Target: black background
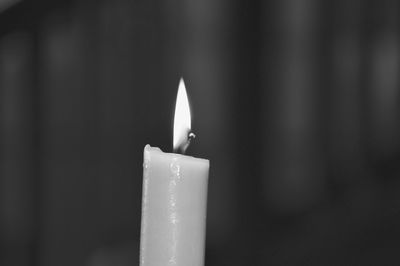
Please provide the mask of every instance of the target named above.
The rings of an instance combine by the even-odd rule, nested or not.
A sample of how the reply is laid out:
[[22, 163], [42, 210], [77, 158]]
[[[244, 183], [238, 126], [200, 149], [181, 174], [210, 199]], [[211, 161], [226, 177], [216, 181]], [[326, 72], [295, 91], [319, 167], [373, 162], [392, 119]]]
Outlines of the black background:
[[399, 3], [387, 0], [337, 0], [327, 1], [305, 0], [255, 1], [210, 0], [173, 0], [29, 1], [25, 0], [3, 10], [0, 17], [0, 265], [11, 266], [112, 266], [138, 265], [143, 149], [147, 143], [171, 152], [172, 140], [172, 119], [179, 78], [184, 77], [191, 103], [193, 129], [197, 137], [188, 151], [190, 155], [211, 159], [208, 205], [206, 265], [399, 265], [400, 221], [399, 71], [400, 67]]

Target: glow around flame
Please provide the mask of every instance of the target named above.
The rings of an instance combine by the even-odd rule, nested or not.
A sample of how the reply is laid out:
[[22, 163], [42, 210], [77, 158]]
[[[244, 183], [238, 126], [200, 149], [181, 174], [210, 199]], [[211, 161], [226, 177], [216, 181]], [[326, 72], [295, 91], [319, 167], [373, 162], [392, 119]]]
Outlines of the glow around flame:
[[188, 141], [188, 135], [191, 130], [191, 120], [190, 109], [186, 90], [183, 78], [181, 78], [178, 89], [176, 104], [175, 108], [174, 123], [173, 142], [173, 146], [174, 150], [182, 149], [187, 145]]

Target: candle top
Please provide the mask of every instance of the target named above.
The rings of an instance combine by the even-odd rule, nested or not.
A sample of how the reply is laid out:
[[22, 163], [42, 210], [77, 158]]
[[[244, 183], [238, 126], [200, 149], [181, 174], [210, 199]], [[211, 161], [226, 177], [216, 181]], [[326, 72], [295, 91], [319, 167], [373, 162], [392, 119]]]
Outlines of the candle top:
[[147, 155], [148, 157], [148, 153], [153, 152], [151, 153], [160, 154], [171, 156], [174, 156], [175, 158], [189, 160], [195, 160], [202, 161], [208, 164], [209, 164], [209, 160], [207, 159], [199, 158], [187, 155], [180, 154], [174, 153], [163, 152], [160, 148], [156, 147], [153, 147], [148, 144], [144, 147], [145, 160]]

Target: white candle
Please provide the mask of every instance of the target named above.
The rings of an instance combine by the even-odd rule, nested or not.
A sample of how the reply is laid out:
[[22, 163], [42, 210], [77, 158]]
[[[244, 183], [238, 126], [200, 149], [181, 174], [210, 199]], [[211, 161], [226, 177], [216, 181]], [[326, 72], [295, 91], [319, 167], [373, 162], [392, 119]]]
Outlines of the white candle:
[[[206, 221], [206, 210], [209, 161], [179, 154], [162, 152], [159, 148], [153, 148], [147, 145], [144, 150], [143, 194], [142, 199], [142, 213], [140, 259], [140, 266], [204, 266], [205, 225]], [[174, 131], [174, 149], [185, 151], [190, 140], [188, 136], [190, 129], [190, 110], [183, 81], [181, 80], [178, 92], [177, 104], [175, 112]]]

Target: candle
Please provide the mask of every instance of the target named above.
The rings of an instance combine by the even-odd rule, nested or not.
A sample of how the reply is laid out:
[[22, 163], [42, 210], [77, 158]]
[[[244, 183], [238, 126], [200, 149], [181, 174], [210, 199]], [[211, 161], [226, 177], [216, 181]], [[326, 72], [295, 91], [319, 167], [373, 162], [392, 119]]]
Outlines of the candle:
[[[208, 181], [209, 161], [175, 153], [164, 153], [158, 148], [154, 148], [147, 145], [144, 149], [144, 161], [142, 207], [141, 239], [140, 248], [140, 266], [204, 266], [204, 257], [207, 187]], [[181, 78], [178, 90], [174, 122], [174, 150], [184, 153], [189, 145], [191, 137], [190, 110], [184, 83]]]

